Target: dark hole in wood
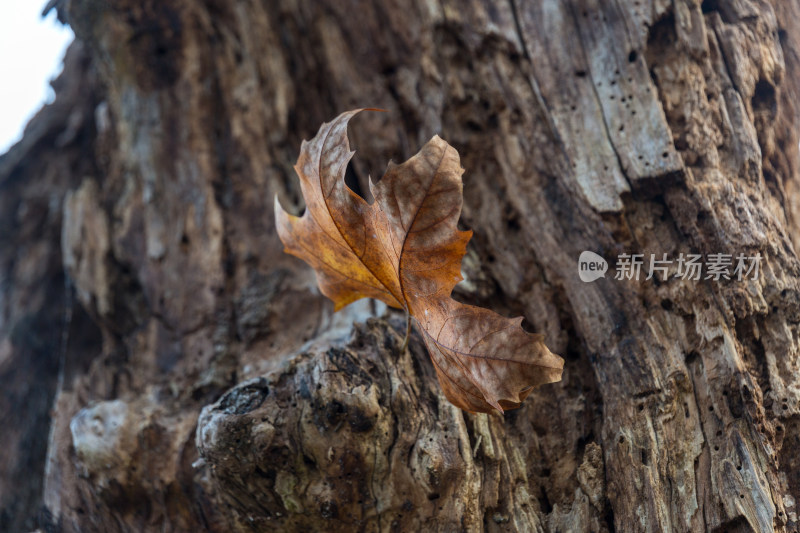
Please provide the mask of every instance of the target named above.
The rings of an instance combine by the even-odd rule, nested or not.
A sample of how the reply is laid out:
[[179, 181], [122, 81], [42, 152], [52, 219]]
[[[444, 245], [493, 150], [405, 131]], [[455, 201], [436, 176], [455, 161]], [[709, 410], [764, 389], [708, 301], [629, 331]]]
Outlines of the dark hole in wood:
[[702, 13], [709, 13], [719, 11], [719, 4], [718, 0], [704, 0], [701, 5], [701, 9]]
[[754, 110], [762, 109], [774, 112], [777, 108], [777, 103], [775, 87], [769, 82], [762, 79], [757, 82], [751, 102]]

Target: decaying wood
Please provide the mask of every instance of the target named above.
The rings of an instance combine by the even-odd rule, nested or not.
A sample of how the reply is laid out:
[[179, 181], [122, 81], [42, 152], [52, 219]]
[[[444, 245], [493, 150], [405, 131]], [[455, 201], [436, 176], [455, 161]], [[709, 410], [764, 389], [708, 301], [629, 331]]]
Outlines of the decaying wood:
[[[0, 529], [13, 531], [40, 526], [69, 531], [353, 531], [795, 531], [800, 494], [799, 245], [798, 131], [800, 6], [784, 0], [548, 0], [537, 2], [187, 2], [71, 0], [57, 7], [79, 36], [57, 86], [57, 100], [33, 121], [22, 142], [0, 158], [0, 492]], [[273, 223], [273, 196], [301, 211], [300, 191], [292, 169], [301, 141], [342, 110], [366, 106], [389, 110], [354, 121], [350, 132], [359, 155], [347, 180], [361, 192], [389, 159], [404, 161], [436, 133], [459, 150], [465, 170], [462, 227], [473, 231], [456, 297], [510, 316], [522, 315], [566, 361], [563, 380], [534, 391], [521, 409], [499, 416], [466, 415], [443, 400], [417, 335], [402, 353], [403, 317], [360, 303], [334, 315], [306, 265], [284, 254]], [[579, 281], [576, 259], [586, 249], [612, 259], [619, 254], [760, 253], [764, 259], [758, 280], [615, 280]]]
[[[527, 490], [528, 467], [514, 449], [532, 443], [523, 435], [507, 436], [500, 416], [477, 415], [468, 417], [438, 394], [436, 377], [430, 364], [419, 364], [427, 357], [421, 337], [412, 342], [412, 352], [401, 350], [404, 320], [398, 316], [393, 328], [384, 321], [373, 319], [356, 327], [349, 345], [310, 353], [294, 359], [282, 372], [244, 382], [225, 394], [216, 404], [206, 407], [198, 420], [197, 444], [206, 468], [210, 468], [240, 529], [305, 531], [319, 529], [321, 516], [328, 531], [377, 530], [479, 530], [486, 519], [524, 531], [543, 529], [541, 510]], [[586, 475], [598, 477], [596, 469]], [[232, 449], [249, 452], [231, 454]]]

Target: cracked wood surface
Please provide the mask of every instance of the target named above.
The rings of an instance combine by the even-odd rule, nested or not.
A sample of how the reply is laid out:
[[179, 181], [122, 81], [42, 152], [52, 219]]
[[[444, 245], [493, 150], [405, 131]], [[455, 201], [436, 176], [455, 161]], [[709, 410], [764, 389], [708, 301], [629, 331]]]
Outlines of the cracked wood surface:
[[[579, 0], [440, 2], [184, 2], [72, 0], [57, 7], [79, 36], [56, 87], [57, 100], [32, 122], [22, 142], [0, 157], [0, 412], [0, 529], [14, 531], [48, 526], [65, 531], [353, 531], [795, 531], [800, 493], [800, 431], [798, 237], [798, 133], [800, 6], [779, 0]], [[532, 392], [524, 407], [501, 418], [463, 414], [444, 401], [417, 335], [408, 354], [397, 351], [403, 319], [364, 302], [334, 315], [308, 268], [282, 253], [272, 219], [275, 193], [287, 207], [302, 202], [292, 169], [301, 141], [337, 112], [365, 105], [389, 111], [357, 118], [350, 131], [358, 156], [347, 179], [362, 192], [390, 158], [403, 161], [436, 133], [458, 149], [465, 169], [462, 225], [474, 231], [456, 297], [511, 316], [522, 314], [566, 360], [563, 381]], [[760, 253], [765, 259], [758, 281], [579, 281], [574, 263], [584, 249], [612, 258], [621, 253]]]

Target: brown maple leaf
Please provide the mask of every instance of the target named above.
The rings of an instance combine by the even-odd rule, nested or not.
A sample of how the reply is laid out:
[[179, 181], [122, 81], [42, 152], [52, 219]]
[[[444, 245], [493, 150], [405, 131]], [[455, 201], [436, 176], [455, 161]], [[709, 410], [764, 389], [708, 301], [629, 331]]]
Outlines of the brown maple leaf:
[[347, 123], [360, 109], [344, 113], [322, 127], [312, 140], [303, 142], [296, 167], [307, 208], [301, 218], [286, 213], [275, 198], [276, 225], [286, 251], [306, 261], [315, 269], [321, 291], [331, 299], [337, 309], [365, 296], [378, 299], [392, 307], [401, 308], [418, 323], [446, 397], [458, 407], [475, 413], [517, 408], [534, 387], [562, 379], [563, 359], [547, 350], [542, 336], [525, 332], [521, 327], [522, 318], [508, 319], [489, 310], [457, 302], [451, 298], [452, 289], [461, 280], [460, 265], [472, 232], [456, 229], [462, 206], [462, 170], [457, 150], [436, 135], [417, 154], [401, 165], [391, 163], [382, 179], [369, 185], [375, 200], [371, 205], [346, 186], [343, 175], [352, 156], [347, 136]]

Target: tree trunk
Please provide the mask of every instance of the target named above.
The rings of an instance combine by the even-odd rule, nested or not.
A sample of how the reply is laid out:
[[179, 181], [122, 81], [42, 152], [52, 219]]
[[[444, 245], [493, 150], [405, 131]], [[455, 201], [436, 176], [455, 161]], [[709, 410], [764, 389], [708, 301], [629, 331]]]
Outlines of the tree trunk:
[[[782, 0], [577, 0], [432, 2], [70, 0], [56, 7], [77, 34], [56, 87], [57, 100], [31, 121], [23, 140], [0, 158], [0, 514], [0, 530], [121, 531], [797, 531], [800, 493], [800, 306], [798, 133], [800, 5]], [[334, 314], [308, 266], [284, 253], [273, 223], [273, 197], [302, 212], [302, 198], [293, 168], [301, 142], [340, 112], [358, 107], [381, 107], [389, 112], [361, 114], [350, 127], [356, 155], [347, 178], [352, 188], [365, 192], [368, 175], [380, 176], [388, 160], [404, 161], [435, 133], [457, 148], [465, 170], [463, 226], [474, 230], [455, 297], [512, 316], [521, 315], [566, 362], [562, 381], [536, 389], [519, 409], [501, 416], [465, 413], [446, 402], [418, 333], [403, 352], [404, 317], [365, 300]], [[763, 257], [758, 279], [683, 280], [673, 264], [667, 278], [614, 279], [621, 253], [656, 257], [720, 253]], [[588, 249], [611, 261], [606, 277], [587, 284], [578, 277], [577, 258]]]

